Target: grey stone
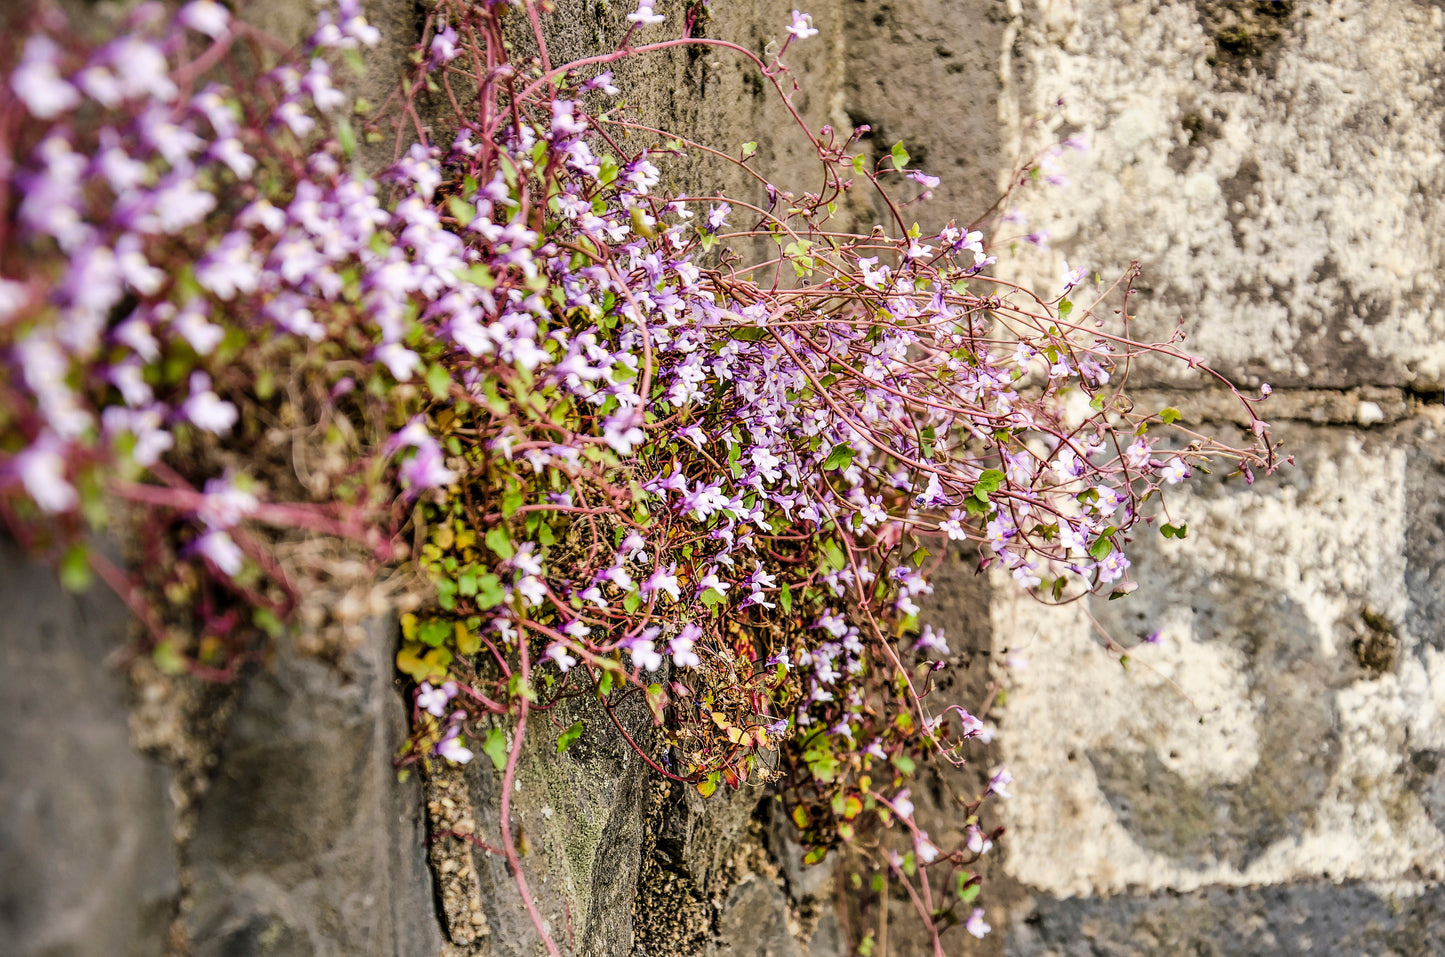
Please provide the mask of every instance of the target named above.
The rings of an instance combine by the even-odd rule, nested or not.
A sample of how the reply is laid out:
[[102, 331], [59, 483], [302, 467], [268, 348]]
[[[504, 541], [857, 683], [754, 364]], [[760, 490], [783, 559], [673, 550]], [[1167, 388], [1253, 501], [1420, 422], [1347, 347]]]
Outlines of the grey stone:
[[178, 891], [166, 768], [132, 751], [128, 737], [125, 677], [115, 669], [116, 654], [126, 646], [131, 618], [121, 602], [101, 587], [76, 597], [61, 590], [52, 571], [25, 558], [16, 545], [0, 533], [0, 651], [0, 829], [0, 935], [5, 952], [20, 957], [150, 957], [162, 954]]
[[1308, 882], [1290, 886], [1247, 888], [1207, 888], [1188, 894], [1161, 893], [1103, 898], [1042, 900], [1010, 927], [1009, 956], [1016, 957], [1171, 957], [1270, 957], [1305, 953], [1322, 957], [1413, 957], [1445, 951], [1445, 888], [1434, 886], [1415, 894], [1386, 895], [1362, 886]]
[[366, 641], [337, 666], [298, 658], [283, 645], [270, 666], [245, 678], [234, 717], [220, 749], [217, 776], [199, 803], [195, 835], [188, 852], [193, 882], [187, 924], [197, 957], [247, 957], [251, 955], [375, 955], [379, 957], [435, 957], [442, 945], [426, 863], [421, 803], [415, 782], [399, 784], [391, 760], [405, 733], [404, 705], [393, 685], [394, 622], [374, 619], [365, 625]]

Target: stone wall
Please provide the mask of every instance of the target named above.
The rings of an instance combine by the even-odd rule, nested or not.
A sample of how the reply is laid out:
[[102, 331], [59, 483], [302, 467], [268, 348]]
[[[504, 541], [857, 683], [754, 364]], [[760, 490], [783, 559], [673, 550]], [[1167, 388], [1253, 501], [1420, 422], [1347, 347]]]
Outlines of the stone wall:
[[[997, 738], [965, 769], [920, 785], [915, 796], [925, 828], [945, 838], [959, 827], [951, 794], [977, 790], [977, 775], [1006, 760], [1019, 782], [988, 823], [1008, 826], [981, 900], [995, 933], [951, 946], [973, 954], [1420, 954], [1445, 951], [1445, 628], [1445, 325], [1441, 233], [1444, 12], [1432, 3], [1189, 3], [1112, 0], [823, 0], [810, 8], [823, 34], [798, 47], [799, 107], [813, 125], [871, 124], [880, 156], [898, 139], [942, 185], [914, 214], [926, 227], [981, 218], [1021, 156], [1078, 133], [1091, 147], [1059, 158], [1070, 189], [1020, 191], [1015, 204], [1049, 247], [1013, 243], [999, 271], [1052, 290], [1064, 258], [1111, 279], [1138, 258], [1135, 334], [1165, 337], [1185, 318], [1190, 348], [1248, 387], [1275, 386], [1264, 407], [1297, 466], [1254, 483], [1200, 475], [1167, 502], [1189, 539], [1138, 542], [1139, 594], [1058, 613], [978, 576], [961, 554], [944, 569], [929, 615], [961, 650], [951, 696], [975, 711], [996, 685]], [[406, 715], [391, 674], [394, 628], [375, 618], [334, 665], [306, 659], [287, 646], [232, 690], [207, 690], [140, 669], [130, 682], [117, 672], [128, 626], [122, 607], [100, 595], [72, 598], [6, 544], [0, 567], [0, 717], [0, 938], [19, 955], [160, 954], [187, 937], [198, 955], [535, 954], [538, 944], [504, 865], [456, 838], [427, 839], [429, 829], [495, 833], [499, 783], [485, 760], [455, 774], [399, 783], [390, 765]], [[587, 734], [559, 759], [547, 723], [532, 726], [515, 811], [539, 908], [565, 950], [588, 955], [830, 955], [847, 953], [829, 868], [806, 868], [765, 795], [702, 800], [659, 784], [596, 715], [575, 704]], [[808, 148], [735, 54], [677, 51], [619, 69], [640, 116], [722, 150], [757, 140], [758, 160], [785, 185], [806, 184]], [[607, 47], [632, 4], [567, 0], [548, 21], [555, 60]], [[1158, 364], [1132, 372], [1206, 431], [1237, 427], [1232, 397]], [[761, 52], [780, 37], [786, 10], [761, 0], [714, 0], [702, 30]], [[411, 3], [371, 3], [387, 39], [368, 84], [393, 77], [417, 19]], [[698, 161], [671, 174], [693, 189], [747, 188], [728, 168]], [[283, 31], [300, 29], [292, 4], [254, 4], [252, 16]], [[892, 915], [892, 953], [924, 952], [900, 904]], [[659, 0], [658, 9], [680, 22], [682, 0]]]
[[[1091, 149], [1061, 156], [1067, 192], [1024, 194], [1029, 229], [1049, 231], [1049, 250], [1028, 248], [1002, 268], [1050, 288], [1064, 259], [1112, 278], [1136, 258], [1143, 268], [1135, 335], [1166, 338], [1183, 318], [1190, 347], [1245, 387], [1274, 386], [1262, 409], [1298, 464], [1251, 487], [1237, 478], [1197, 476], [1168, 506], [1191, 529], [1187, 541], [1144, 541], [1136, 563], [1145, 587], [1127, 600], [1054, 614], [999, 588], [994, 606], [994, 644], [1021, 648], [1030, 666], [1009, 672], [999, 740], [1020, 784], [1008, 811], [1012, 831], [1007, 868], [1025, 894], [1008, 912], [1010, 954], [1250, 953], [1424, 954], [1442, 949], [1440, 890], [1445, 861], [1439, 756], [1445, 739], [1445, 662], [1440, 597], [1445, 312], [1441, 231], [1444, 10], [1432, 3], [1014, 2], [1001, 55], [1000, 119], [1018, 151], [1081, 134]], [[1228, 426], [1232, 400], [1155, 363], [1134, 371], [1151, 385], [1192, 391], [1170, 402], [1209, 431]], [[1101, 628], [1127, 648], [1128, 668], [1102, 647]]]

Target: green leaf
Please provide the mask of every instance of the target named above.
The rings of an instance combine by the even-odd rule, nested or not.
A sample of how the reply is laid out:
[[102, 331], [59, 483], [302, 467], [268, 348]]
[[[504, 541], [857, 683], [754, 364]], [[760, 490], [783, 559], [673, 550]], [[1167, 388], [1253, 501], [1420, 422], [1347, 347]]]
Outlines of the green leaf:
[[447, 370], [440, 362], [431, 366], [426, 373], [425, 379], [429, 389], [436, 400], [443, 401], [448, 397], [451, 383], [451, 378]]
[[742, 145], [741, 152], [741, 159], [746, 160], [756, 154], [758, 146], [757, 142], [747, 142]]
[[779, 598], [779, 603], [785, 613], [790, 613], [793, 605], [793, 601], [791, 589], [789, 584], [784, 583]]
[[263, 607], [257, 607], [252, 613], [253, 623], [272, 638], [279, 638], [284, 628], [283, 624], [278, 616], [270, 609]]
[[1160, 419], [1166, 424], [1171, 424], [1183, 417], [1179, 409], [1172, 407], [1166, 407], [1159, 412]]
[[442, 646], [454, 631], [449, 621], [433, 619], [420, 623], [416, 631], [417, 637], [423, 643], [434, 648]]
[[416, 642], [405, 642], [397, 655], [397, 669], [418, 682], [446, 678], [447, 670], [453, 659], [451, 652], [445, 648], [432, 648], [421, 654], [425, 646]]
[[492, 573], [487, 573], [477, 576], [476, 580], [477, 588], [475, 599], [478, 608], [484, 610], [493, 608], [501, 604], [505, 599], [505, 593], [498, 576]]
[[1072, 302], [1067, 299], [1062, 299], [1057, 306], [1058, 316], [1062, 319], [1068, 317], [1072, 311], [1073, 306]]
[[629, 614], [635, 613], [643, 601], [639, 593], [631, 592], [624, 597], [623, 604], [626, 611]]
[[584, 722], [579, 720], [561, 733], [557, 739], [556, 748], [556, 753], [560, 754], [566, 750], [582, 735], [584, 728]]
[[911, 157], [900, 141], [893, 146], [891, 152], [892, 161], [896, 170], [903, 171]]
[[494, 527], [487, 532], [484, 539], [488, 548], [504, 560], [508, 560], [514, 556], [515, 552], [508, 530], [503, 526]]
[[856, 452], [846, 443], [834, 447], [823, 463], [823, 470], [829, 470], [836, 469], [845, 470], [851, 466]]
[[983, 502], [987, 502], [990, 495], [998, 490], [1002, 485], [1006, 477], [1002, 471], [995, 469], [988, 469], [981, 474], [976, 482], [973, 492], [973, 496]]
[[820, 846], [814, 848], [807, 852], [803, 858], [804, 865], [811, 865], [818, 864], [826, 858], [828, 851], [827, 846]]
[[855, 172], [860, 175], [864, 173], [866, 166], [866, 158], [864, 154], [858, 154], [852, 158], [852, 166]]
[[468, 569], [457, 576], [458, 594], [463, 597], [474, 597], [478, 589], [478, 576], [475, 569]]
[[1102, 561], [1114, 548], [1114, 544], [1111, 538], [1107, 536], [1102, 536], [1091, 545], [1088, 554], [1096, 561]]
[[463, 228], [469, 226], [477, 214], [476, 207], [454, 194], [447, 199], [448, 209]]
[[1173, 538], [1182, 539], [1186, 537], [1187, 533], [1187, 524], [1182, 524], [1177, 526], [1165, 523], [1161, 527], [1161, 533], [1166, 538]]
[[916, 769], [916, 762], [909, 756], [901, 752], [893, 756], [892, 762], [899, 772], [904, 775], [912, 775]]
[[92, 581], [92, 572], [86, 547], [78, 544], [70, 547], [66, 552], [59, 566], [58, 575], [63, 588], [71, 593], [81, 593], [88, 590]]
[[708, 798], [716, 791], [720, 778], [719, 772], [714, 771], [705, 778], [697, 782], [695, 786], [699, 794], [704, 798]]
[[508, 755], [504, 732], [499, 728], [492, 728], [488, 732], [481, 746], [483, 751], [492, 761], [496, 770], [503, 771], [506, 766]]
[[342, 149], [345, 156], [349, 158], [353, 155], [356, 147], [356, 135], [353, 127], [347, 118], [341, 117], [336, 122], [336, 131], [338, 142]]
[[709, 588], [702, 593], [701, 600], [706, 607], [710, 609], [722, 604], [726, 601], [725, 596], [715, 589]]

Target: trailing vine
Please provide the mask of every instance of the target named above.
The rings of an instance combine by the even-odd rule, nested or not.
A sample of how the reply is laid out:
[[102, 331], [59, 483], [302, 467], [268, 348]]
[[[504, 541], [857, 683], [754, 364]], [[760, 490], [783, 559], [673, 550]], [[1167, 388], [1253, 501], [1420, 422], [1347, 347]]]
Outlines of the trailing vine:
[[[997, 279], [983, 222], [923, 234], [907, 214], [937, 183], [898, 145], [877, 165], [859, 145], [867, 129], [811, 131], [794, 108], [787, 55], [818, 31], [795, 10], [772, 57], [693, 33], [652, 42], [665, 18], [642, 0], [618, 49], [564, 64], [550, 62], [539, 2], [431, 2], [410, 73], [388, 103], [362, 117], [334, 77], [379, 37], [354, 0], [323, 9], [316, 31], [294, 50], [204, 0], [175, 12], [143, 3], [95, 37], [41, 2], [12, 17], [0, 109], [6, 163], [0, 175], [0, 512], [7, 527], [79, 588], [96, 572], [130, 602], [161, 667], [223, 680], [290, 624], [316, 570], [287, 557], [298, 540], [343, 541], [366, 569], [395, 569], [424, 600], [405, 615], [397, 667], [414, 682], [414, 730], [399, 763], [468, 762], [481, 749], [503, 774], [500, 847], [549, 953], [560, 953], [536, 912], [508, 822], [513, 779], [526, 732], [564, 696], [594, 695], [609, 714], [632, 695], [647, 702], [663, 746], [645, 750], [611, 718], [656, 773], [699, 790], [772, 783], [816, 862], [840, 843], [875, 861], [914, 901], [940, 955], [945, 913], [979, 894], [971, 864], [992, 845], [976, 812], [1012, 780], [1002, 768], [970, 805], [966, 845], [940, 848], [916, 823], [907, 788], [921, 761], [961, 762], [984, 722], [932, 692], [949, 640], [917, 620], [933, 567], [960, 541], [1046, 602], [1132, 591], [1126, 545], [1144, 525], [1185, 536], [1167, 510], [1167, 489], [1213, 463], [1272, 471], [1278, 459], [1251, 397], [1235, 391], [1254, 425], [1255, 447], [1233, 449], [1187, 429], [1174, 409], [1139, 409], [1122, 389], [1131, 361], [1146, 354], [1204, 368], [1174, 342], [1139, 342], [1128, 335], [1129, 274], [1107, 284], [1069, 269], [1055, 290], [1027, 290]], [[743, 59], [769, 84], [816, 150], [820, 188], [794, 195], [771, 186], [753, 151], [661, 135], [619, 102], [609, 64], [693, 44]], [[662, 169], [685, 152], [736, 165], [757, 184], [757, 198], [667, 191]], [[851, 190], [875, 190], [890, 221], [859, 233], [840, 210]], [[356, 167], [358, 143], [394, 147], [395, 163], [375, 179]], [[136, 561], [121, 568], [90, 544], [108, 528], [122, 531]], [[538, 55], [515, 61], [505, 40], [526, 30]], [[959, 923], [979, 937], [988, 930], [977, 908]], [[573, 725], [556, 740], [560, 752], [585, 730]]]

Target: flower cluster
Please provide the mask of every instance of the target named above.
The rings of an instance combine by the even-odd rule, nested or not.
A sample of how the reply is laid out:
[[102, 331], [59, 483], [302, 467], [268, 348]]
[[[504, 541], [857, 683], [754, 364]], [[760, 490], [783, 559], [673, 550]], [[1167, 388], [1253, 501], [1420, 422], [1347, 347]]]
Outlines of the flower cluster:
[[[355, 139], [329, 59], [378, 41], [353, 0], [325, 10], [306, 45], [255, 77], [217, 73], [233, 49], [266, 63], [275, 44], [210, 0], [195, 0], [171, 17], [143, 3], [108, 41], [87, 47], [41, 14], [4, 76], [24, 119], [3, 177], [0, 276], [0, 515], [41, 547], [73, 551], [115, 496], [163, 511], [173, 559], [254, 604], [262, 581], [285, 576], [254, 526], [293, 526], [359, 540], [416, 575], [435, 597], [421, 616], [405, 616], [398, 668], [416, 681], [412, 760], [470, 761], [479, 718], [516, 717], [510, 746], [495, 726], [481, 749], [511, 775], [529, 713], [584, 690], [608, 708], [641, 693], [664, 733], [651, 767], [702, 792], [780, 778], [813, 860], [874, 826], [907, 834], [907, 851], [878, 852], [900, 880], [951, 867], [966, 904], [978, 890], [963, 868], [992, 845], [975, 812], [1012, 779], [1002, 770], [971, 806], [967, 846], [942, 850], [916, 825], [905, 782], [923, 758], [961, 761], [964, 742], [989, 734], [976, 715], [931, 701], [931, 676], [951, 655], [944, 634], [917, 621], [939, 553], [961, 542], [1050, 600], [1131, 588], [1124, 548], [1146, 501], [1215, 456], [1272, 468], [1273, 449], [1232, 450], [1172, 426], [1179, 413], [1138, 411], [1118, 390], [1119, 366], [1146, 350], [1198, 364], [1165, 345], [1136, 343], [1062, 297], [1044, 301], [995, 283], [985, 234], [953, 224], [930, 236], [895, 216], [894, 229], [853, 236], [831, 221], [846, 190], [897, 180], [936, 187], [901, 146], [871, 167], [851, 135], [812, 134], [825, 185], [800, 197], [768, 187], [768, 203], [663, 190], [663, 167], [682, 142], [624, 150], [609, 62], [688, 42], [743, 56], [777, 87], [785, 68], [726, 41], [699, 38], [632, 47], [633, 32], [665, 21], [641, 0], [621, 49], [577, 64], [509, 63], [502, 4], [434, 3], [396, 117], [397, 162], [376, 180], [352, 170]], [[314, 421], [337, 465], [297, 488], [298, 461], [250, 454], [265, 421]], [[478, 92], [435, 142], [417, 117], [416, 91], [430, 87], [457, 105], [454, 83]], [[810, 16], [794, 10], [780, 52], [818, 34]], [[743, 264], [736, 251], [764, 239], [777, 249], [771, 262]], [[221, 601], [206, 629], [248, 625]], [[1065, 295], [1085, 279], [1069, 270]]]

